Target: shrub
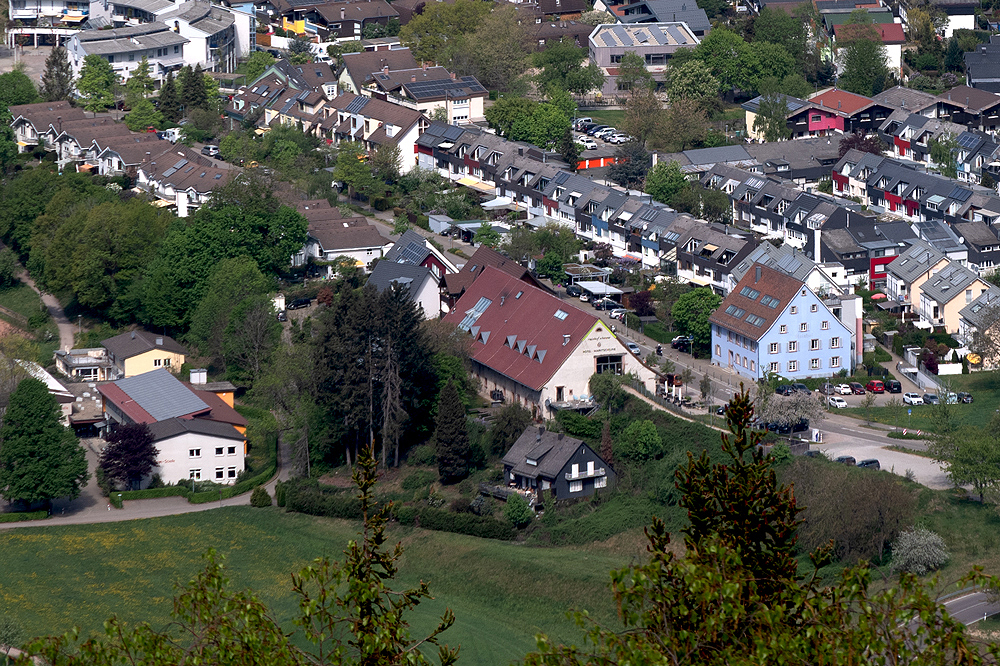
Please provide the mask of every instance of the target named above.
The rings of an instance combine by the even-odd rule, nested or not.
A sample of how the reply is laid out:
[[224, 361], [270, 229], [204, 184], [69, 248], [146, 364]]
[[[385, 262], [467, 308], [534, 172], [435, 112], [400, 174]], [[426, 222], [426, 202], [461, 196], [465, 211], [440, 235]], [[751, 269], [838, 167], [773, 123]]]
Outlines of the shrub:
[[48, 518], [48, 512], [45, 510], [37, 510], [39, 511], [27, 512], [18, 512], [0, 513], [0, 523], [5, 522], [19, 522], [35, 520], [42, 520]]
[[272, 499], [270, 495], [263, 486], [259, 486], [253, 490], [251, 497], [251, 506], [259, 508], [268, 507], [272, 506]]
[[280, 481], [276, 483], [275, 492], [275, 497], [276, 503], [278, 507], [285, 507], [286, 503], [286, 489], [285, 484]]
[[434, 448], [429, 445], [419, 445], [410, 450], [407, 459], [410, 464], [417, 466], [429, 466], [436, 465], [436, 457]]
[[163, 481], [159, 474], [153, 474], [147, 487], [147, 489], [156, 489], [166, 487]]
[[658, 457], [662, 454], [662, 443], [654, 422], [647, 420], [635, 420], [628, 425], [614, 446], [614, 455], [616, 460], [624, 460], [636, 462], [640, 462]]
[[507, 498], [506, 505], [504, 509], [504, 515], [515, 527], [520, 528], [529, 524], [534, 516], [534, 512], [530, 507], [526, 499], [517, 493], [512, 493]]
[[505, 540], [512, 540], [517, 534], [511, 525], [488, 516], [477, 516], [473, 514], [458, 514], [439, 509], [429, 508], [421, 508], [416, 515], [416, 523], [422, 528], [470, 535], [478, 537]]
[[468, 498], [460, 497], [452, 502], [450, 506], [451, 511], [455, 513], [471, 513], [471, 502]]
[[401, 486], [403, 490], [412, 491], [429, 485], [435, 481], [437, 477], [435, 473], [425, 470], [417, 470], [406, 477], [402, 482]]
[[892, 546], [892, 554], [891, 567], [893, 571], [902, 571], [919, 575], [923, 575], [940, 568], [950, 559], [944, 540], [937, 534], [923, 527], [917, 526], [901, 533]]
[[111, 491], [111, 487], [110, 482], [107, 478], [103, 468], [98, 466], [95, 473], [95, 480], [103, 496], [108, 497]]

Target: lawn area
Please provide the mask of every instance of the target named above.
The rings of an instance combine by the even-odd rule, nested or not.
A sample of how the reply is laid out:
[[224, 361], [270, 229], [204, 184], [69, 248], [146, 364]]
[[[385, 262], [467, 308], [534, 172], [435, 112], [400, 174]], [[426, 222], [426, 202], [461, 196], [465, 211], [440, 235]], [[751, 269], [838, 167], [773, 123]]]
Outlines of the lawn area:
[[42, 305], [40, 296], [26, 284], [22, 283], [18, 283], [17, 285], [8, 289], [0, 290], [0, 305], [9, 309], [28, 318], [42, 311]]
[[[1000, 395], [1000, 372], [979, 372], [966, 375], [955, 375], [944, 378], [950, 385], [953, 392], [970, 392], [974, 398], [974, 403], [950, 405], [958, 425], [986, 427], [995, 413], [997, 400]], [[937, 409], [934, 405], [918, 405], [912, 407], [912, 414], [908, 416], [906, 410], [909, 406], [905, 405], [894, 420], [891, 408], [876, 407], [871, 410], [871, 417], [873, 421], [902, 428], [908, 428], [931, 432], [937, 431], [935, 424]], [[861, 419], [866, 419], [865, 410], [858, 408], [849, 408], [837, 412]], [[901, 402], [903, 397], [897, 396]]]
[[608, 110], [599, 109], [595, 110], [579, 110], [576, 117], [592, 117], [595, 123], [606, 124], [617, 127], [624, 118], [624, 110]]
[[[30, 636], [62, 633], [78, 624], [86, 635], [100, 631], [102, 622], [114, 612], [129, 621], [148, 620], [158, 629], [167, 623], [175, 584], [188, 581], [203, 567], [201, 556], [211, 546], [225, 556], [233, 588], [253, 588], [272, 609], [285, 630], [293, 631], [292, 619], [297, 613], [297, 599], [291, 592], [290, 575], [323, 554], [339, 559], [348, 539], [356, 538], [357, 523], [243, 507], [233, 507], [195, 514], [108, 524], [7, 530], [0, 533], [0, 608], [14, 616]], [[461, 664], [511, 664], [534, 648], [533, 635], [542, 630], [561, 640], [580, 642], [579, 630], [564, 615], [569, 608], [587, 608], [595, 620], [614, 622], [614, 611], [608, 587], [610, 569], [623, 567], [640, 551], [636, 534], [585, 548], [540, 548], [396, 526], [388, 530], [389, 541], [402, 540], [405, 550], [396, 588], [428, 580], [434, 600], [423, 603], [411, 618], [415, 634], [428, 631], [446, 606], [456, 613], [457, 622], [445, 635], [446, 643], [461, 645]]]

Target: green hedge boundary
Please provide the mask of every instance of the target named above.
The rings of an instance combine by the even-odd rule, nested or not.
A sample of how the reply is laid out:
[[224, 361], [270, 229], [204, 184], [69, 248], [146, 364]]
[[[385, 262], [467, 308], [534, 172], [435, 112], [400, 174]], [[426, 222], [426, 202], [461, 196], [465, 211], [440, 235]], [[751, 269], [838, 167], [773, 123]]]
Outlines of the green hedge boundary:
[[17, 512], [0, 514], [0, 523], [17, 522], [21, 522], [47, 519], [49, 515], [47, 510], [38, 510], [40, 511], [26, 512]]

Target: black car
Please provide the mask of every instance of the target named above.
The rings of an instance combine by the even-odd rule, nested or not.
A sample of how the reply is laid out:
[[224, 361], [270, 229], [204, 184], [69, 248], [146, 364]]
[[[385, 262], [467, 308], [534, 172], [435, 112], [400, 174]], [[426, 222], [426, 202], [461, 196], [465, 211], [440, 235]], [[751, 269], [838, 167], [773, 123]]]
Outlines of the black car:
[[568, 296], [578, 297], [583, 293], [582, 288], [574, 284], [572, 284], [566, 287], [566, 292]]
[[277, 319], [279, 322], [283, 322], [287, 321], [287, 314], [285, 310], [282, 310], [277, 313]]
[[766, 424], [766, 429], [769, 431], [774, 432], [778, 434], [786, 435], [791, 434], [792, 430], [792, 426], [788, 424], [773, 422], [770, 423]]
[[880, 462], [876, 459], [866, 459], [857, 463], [857, 467], [863, 468], [867, 468], [871, 469], [880, 470]]
[[715, 411], [716, 415], [723, 416], [725, 415], [725, 411], [726, 407], [723, 405], [724, 406], [719, 406]]
[[287, 305], [287, 310], [292, 310], [305, 308], [310, 306], [311, 302], [311, 298], [297, 298]]
[[847, 464], [853, 466], [857, 466], [857, 460], [852, 456], [840, 456], [835, 458], [835, 462], [840, 463]]
[[973, 397], [970, 393], [964, 392], [959, 392], [957, 395], [959, 402], [966, 404], [971, 404], [973, 401]]
[[901, 383], [897, 380], [887, 380], [884, 384], [885, 390], [890, 393], [902, 393], [902, 387]]
[[811, 390], [805, 384], [801, 383], [793, 383], [791, 386], [794, 391], [803, 393], [807, 394], [811, 394]]
[[788, 396], [792, 395], [795, 391], [792, 385], [788, 384], [784, 384], [776, 386], [775, 393], [781, 395]]
[[671, 347], [676, 349], [684, 345], [689, 345], [691, 341], [691, 338], [684, 336], [675, 336], [671, 341]]
[[792, 432], [804, 432], [809, 430], [809, 419], [800, 419], [798, 422], [792, 425]]

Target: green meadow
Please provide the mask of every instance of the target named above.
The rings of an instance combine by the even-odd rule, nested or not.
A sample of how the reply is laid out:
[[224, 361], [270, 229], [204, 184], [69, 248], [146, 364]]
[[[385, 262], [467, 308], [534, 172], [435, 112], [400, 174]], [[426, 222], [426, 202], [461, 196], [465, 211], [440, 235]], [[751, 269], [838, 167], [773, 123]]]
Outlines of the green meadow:
[[[290, 575], [321, 555], [340, 559], [346, 543], [357, 535], [358, 523], [245, 507], [235, 507], [179, 516], [96, 525], [0, 530], [0, 610], [19, 620], [29, 636], [59, 634], [79, 625], [85, 634], [100, 633], [103, 621], [115, 613], [129, 622], [147, 621], [159, 629], [168, 622], [175, 585], [188, 582], [203, 566], [202, 553], [213, 547], [224, 557], [233, 588], [251, 588], [268, 604], [283, 627], [291, 632], [298, 602], [291, 591]], [[560, 640], [580, 643], [581, 633], [565, 613], [572, 608], [588, 609], [595, 620], [616, 625], [615, 614], [608, 584], [610, 569], [620, 568], [641, 557], [641, 537], [635, 532], [589, 548], [540, 548], [393, 525], [387, 534], [391, 541], [402, 541], [405, 549], [396, 588], [427, 580], [435, 600], [423, 603], [411, 618], [414, 634], [431, 629], [446, 606], [454, 611], [458, 620], [445, 636], [445, 643], [461, 645], [461, 664], [501, 664], [515, 661], [534, 648], [534, 635], [542, 631]]]

